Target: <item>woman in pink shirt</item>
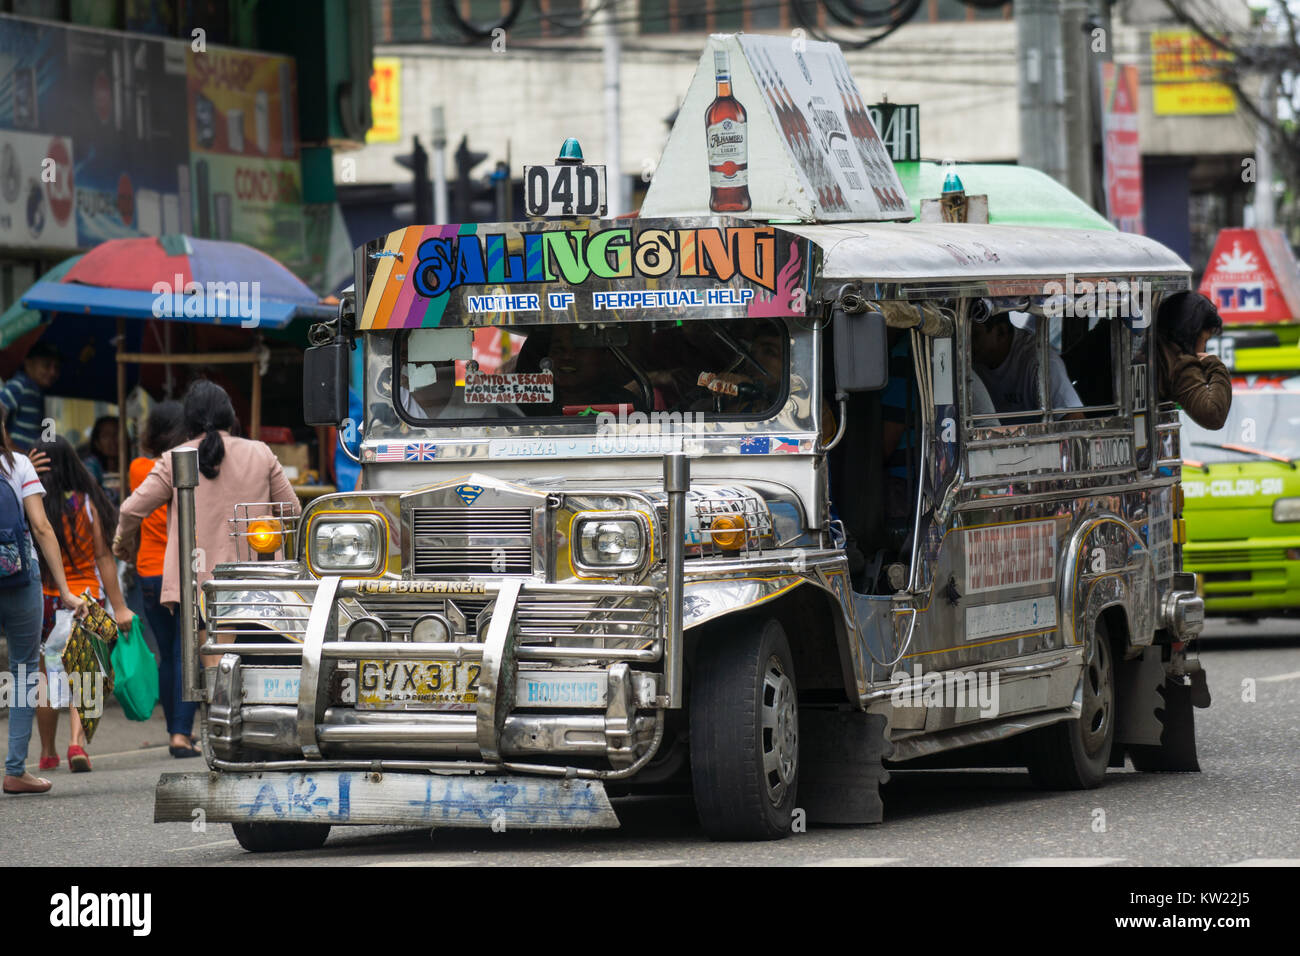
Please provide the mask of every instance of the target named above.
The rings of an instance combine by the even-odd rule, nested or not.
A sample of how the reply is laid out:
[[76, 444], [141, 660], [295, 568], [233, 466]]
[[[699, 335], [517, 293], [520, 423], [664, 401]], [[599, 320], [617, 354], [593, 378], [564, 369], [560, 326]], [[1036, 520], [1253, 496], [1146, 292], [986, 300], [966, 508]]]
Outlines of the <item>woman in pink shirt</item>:
[[[237, 503], [284, 502], [287, 514], [299, 514], [298, 500], [273, 451], [263, 442], [234, 437], [239, 425], [227, 393], [217, 384], [201, 379], [190, 386], [184, 398], [186, 429], [191, 438], [178, 447], [198, 447], [200, 479], [195, 493], [196, 545], [203, 553], [196, 570], [199, 586], [211, 577], [215, 565], [240, 559], [229, 524]], [[173, 490], [170, 454], [165, 452], [133, 494], [122, 504], [113, 553], [127, 561], [135, 554], [140, 523], [158, 507], [172, 502]], [[167, 541], [160, 601], [164, 605], [180, 602], [176, 508], [168, 508]]]

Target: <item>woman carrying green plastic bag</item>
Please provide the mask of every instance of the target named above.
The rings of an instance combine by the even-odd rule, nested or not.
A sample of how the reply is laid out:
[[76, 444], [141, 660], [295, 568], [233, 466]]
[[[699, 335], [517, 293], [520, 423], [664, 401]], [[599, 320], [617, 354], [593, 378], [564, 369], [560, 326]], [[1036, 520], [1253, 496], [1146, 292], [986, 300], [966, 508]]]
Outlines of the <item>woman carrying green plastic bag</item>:
[[114, 692], [129, 720], [144, 721], [150, 718], [159, 698], [158, 665], [146, 642], [137, 616], [133, 621], [129, 632], [122, 632], [110, 652], [115, 682]]

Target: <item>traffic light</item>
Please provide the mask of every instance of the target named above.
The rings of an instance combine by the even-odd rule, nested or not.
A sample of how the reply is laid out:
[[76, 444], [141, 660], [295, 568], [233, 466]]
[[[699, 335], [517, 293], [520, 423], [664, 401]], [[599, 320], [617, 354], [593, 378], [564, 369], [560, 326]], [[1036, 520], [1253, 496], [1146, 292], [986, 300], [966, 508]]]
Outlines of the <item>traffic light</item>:
[[490, 182], [477, 181], [471, 178], [471, 171], [487, 158], [487, 153], [469, 150], [467, 136], [462, 137], [454, 155], [456, 170], [456, 185], [452, 201], [453, 220], [460, 223], [490, 221], [494, 218], [496, 186]]
[[415, 208], [414, 223], [419, 224], [427, 224], [433, 221], [432, 191], [429, 174], [428, 152], [421, 146], [418, 135], [413, 140], [413, 151], [409, 154], [400, 155], [395, 157], [397, 163], [413, 172], [413, 188]]

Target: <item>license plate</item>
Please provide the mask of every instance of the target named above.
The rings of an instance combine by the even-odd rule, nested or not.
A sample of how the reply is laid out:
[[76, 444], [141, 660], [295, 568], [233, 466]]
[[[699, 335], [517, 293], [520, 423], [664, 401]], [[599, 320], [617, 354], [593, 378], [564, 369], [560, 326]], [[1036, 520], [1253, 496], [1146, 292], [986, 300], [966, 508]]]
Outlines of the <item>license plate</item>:
[[471, 709], [478, 701], [478, 681], [482, 665], [475, 661], [431, 660], [359, 660], [357, 676], [357, 707], [361, 709], [401, 709], [410, 708]]

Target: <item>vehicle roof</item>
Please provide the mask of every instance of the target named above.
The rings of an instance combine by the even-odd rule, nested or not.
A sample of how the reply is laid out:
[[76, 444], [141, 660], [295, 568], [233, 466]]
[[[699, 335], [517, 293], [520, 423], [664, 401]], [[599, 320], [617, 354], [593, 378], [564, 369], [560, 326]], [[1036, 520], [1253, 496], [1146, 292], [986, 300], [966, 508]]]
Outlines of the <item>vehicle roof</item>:
[[895, 164], [895, 169], [918, 217], [922, 198], [938, 198], [949, 169], [959, 176], [967, 195], [988, 195], [989, 224], [1000, 225], [1049, 226], [1059, 228], [1082, 228], [1112, 232], [1116, 230], [1109, 221], [1066, 187], [1041, 171], [1030, 167], [1005, 164], [945, 164], [923, 161]]
[[809, 225], [781, 225], [782, 229], [808, 239], [823, 250], [822, 278], [909, 284], [949, 280], [1012, 279], [1042, 279], [1070, 274], [1082, 277], [1190, 276], [1190, 266], [1161, 243], [1140, 235], [1104, 230], [946, 223], [926, 224], [849, 223]]

